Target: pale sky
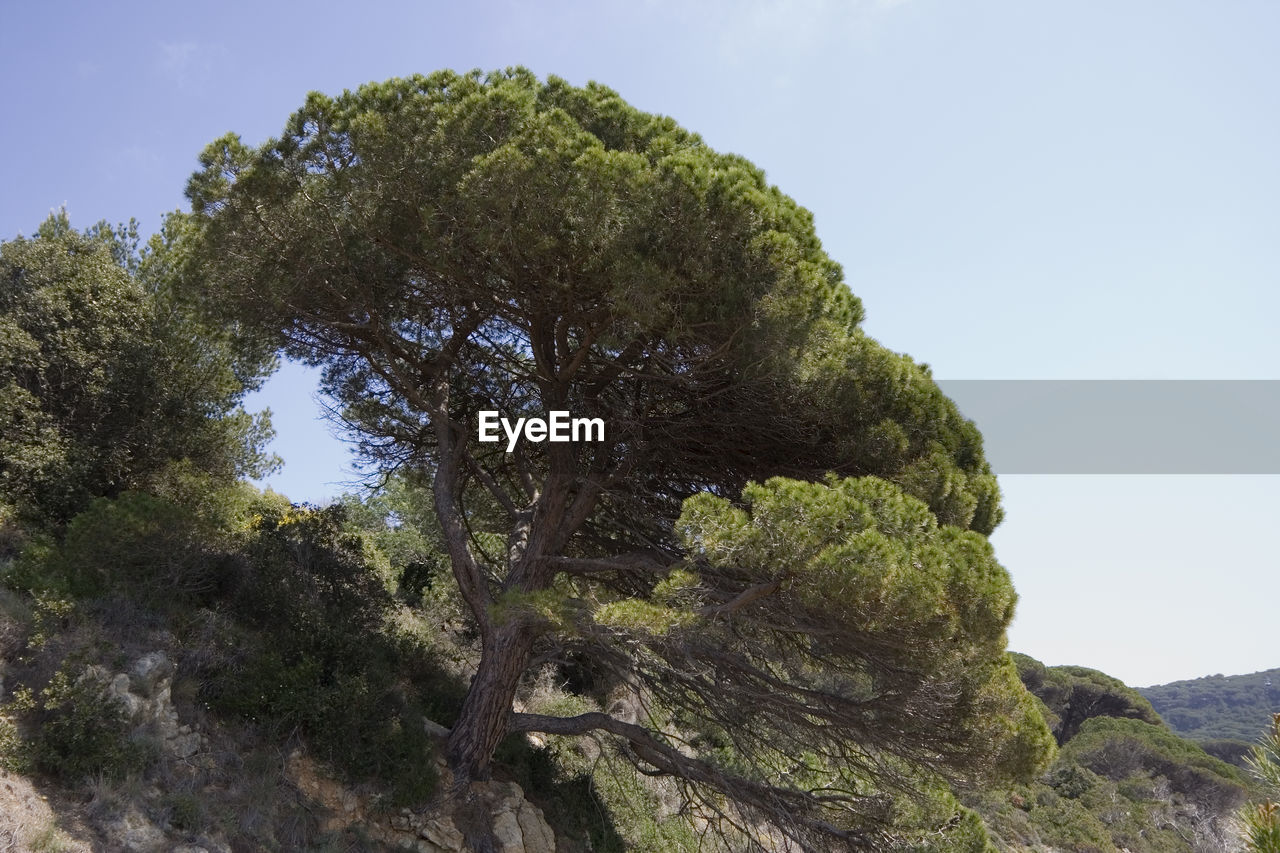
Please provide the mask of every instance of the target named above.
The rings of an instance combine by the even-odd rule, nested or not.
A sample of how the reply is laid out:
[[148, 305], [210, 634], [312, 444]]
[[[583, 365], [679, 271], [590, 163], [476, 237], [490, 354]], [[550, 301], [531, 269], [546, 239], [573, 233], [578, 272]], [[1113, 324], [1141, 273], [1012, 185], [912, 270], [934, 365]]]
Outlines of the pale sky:
[[[945, 2], [941, 0], [676, 3], [631, 1], [587, 3], [306, 3], [4, 4], [0, 12], [0, 72], [7, 81], [0, 138], [0, 238], [31, 232], [51, 209], [66, 205], [76, 226], [137, 217], [149, 233], [163, 212], [183, 205], [182, 189], [203, 144], [232, 129], [254, 144], [277, 132], [310, 89], [330, 92], [413, 72], [527, 65], [537, 73], [608, 84], [639, 108], [671, 115], [719, 149], [743, 154], [765, 169], [771, 181], [814, 212], [819, 234], [867, 309], [866, 329], [890, 348], [909, 353], [946, 379], [1280, 379], [1280, 156], [1280, 5], [1269, 2]], [[1280, 593], [1273, 536], [1280, 492], [1274, 476], [1002, 476], [1008, 518], [993, 540], [1022, 597], [1010, 646], [1048, 662], [1094, 666], [1136, 685], [1280, 666], [1272, 620]], [[270, 482], [295, 500], [321, 501], [341, 491], [347, 455], [318, 420], [310, 379], [292, 368], [252, 401], [273, 408], [286, 468]]]

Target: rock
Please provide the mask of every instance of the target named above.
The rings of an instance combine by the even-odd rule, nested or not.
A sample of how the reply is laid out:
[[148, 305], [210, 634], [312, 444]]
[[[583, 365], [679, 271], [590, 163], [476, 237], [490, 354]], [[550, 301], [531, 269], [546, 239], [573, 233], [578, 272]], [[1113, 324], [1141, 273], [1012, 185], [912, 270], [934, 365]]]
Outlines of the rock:
[[499, 853], [555, 853], [556, 847], [554, 832], [546, 822], [542, 811], [526, 799], [522, 790], [517, 784], [506, 782], [477, 783], [475, 787], [478, 796], [486, 803]]
[[556, 846], [555, 834], [547, 822], [541, 809], [526, 800], [522, 805], [518, 814], [518, 820], [526, 853], [554, 853]]
[[206, 740], [188, 726], [181, 725], [171, 697], [171, 680], [176, 667], [162, 651], [154, 651], [141, 656], [124, 672], [112, 674], [100, 666], [88, 666], [81, 678], [94, 680], [103, 684], [107, 694], [121, 706], [133, 726], [159, 738], [168, 752], [181, 759], [190, 759], [205, 746]]
[[196, 846], [202, 848], [210, 853], [233, 853], [232, 848], [221, 835], [199, 836]]
[[[464, 838], [462, 834], [457, 828], [452, 819], [448, 817], [440, 817], [425, 822], [419, 832], [420, 837], [432, 846], [427, 847], [425, 853], [440, 853], [445, 850], [449, 853], [461, 853], [464, 849]], [[419, 849], [423, 850], [423, 845], [419, 843]]]
[[108, 689], [108, 694], [123, 707], [130, 720], [134, 720], [139, 714], [142, 709], [143, 703], [141, 699], [130, 691], [130, 680], [127, 674], [121, 673], [111, 679]]
[[493, 827], [494, 835], [499, 845], [499, 853], [525, 853], [525, 846], [522, 832], [516, 812], [509, 810], [503, 810], [493, 816]]
[[202, 744], [202, 737], [198, 734], [191, 732], [180, 734], [170, 740], [166, 741], [166, 745], [176, 757], [184, 759], [190, 758], [200, 751]]
[[162, 651], [155, 651], [143, 655], [135, 661], [130, 670], [130, 674], [134, 691], [145, 697], [150, 697], [154, 696], [162, 680], [168, 679], [174, 674], [176, 667]]
[[442, 738], [447, 738], [451, 730], [429, 719], [424, 719], [423, 723], [425, 731], [432, 736]]
[[135, 806], [130, 806], [123, 814], [106, 824], [104, 828], [110, 840], [111, 848], [129, 853], [157, 853], [165, 847], [166, 835]]
[[[310, 759], [298, 749], [288, 756], [285, 767], [287, 777], [314, 805], [324, 831], [339, 832], [356, 829], [391, 848], [415, 850], [421, 853], [475, 853], [455, 819], [457, 814], [449, 803], [439, 803], [424, 811], [402, 808], [391, 814], [382, 813], [362, 796], [329, 777]], [[514, 783], [490, 781], [473, 785], [472, 801], [489, 820], [496, 844], [493, 853], [556, 853], [555, 835], [540, 810], [526, 799], [520, 787]]]

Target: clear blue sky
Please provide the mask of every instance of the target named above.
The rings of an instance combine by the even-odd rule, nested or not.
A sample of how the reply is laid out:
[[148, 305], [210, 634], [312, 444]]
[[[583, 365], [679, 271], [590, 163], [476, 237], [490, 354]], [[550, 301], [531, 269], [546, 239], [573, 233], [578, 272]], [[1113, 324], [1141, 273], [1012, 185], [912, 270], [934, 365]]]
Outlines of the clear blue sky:
[[[671, 115], [717, 148], [743, 154], [766, 169], [771, 180], [815, 213], [819, 234], [867, 308], [869, 333], [931, 365], [941, 378], [1280, 378], [1280, 62], [1280, 4], [1268, 2], [945, 2], [941, 0], [677, 3], [666, 0], [582, 3], [252, 3], [6, 4], [0, 12], [0, 72], [7, 81], [0, 146], [0, 237], [29, 232], [55, 207], [66, 205], [76, 225], [137, 217], [147, 232], [182, 201], [182, 188], [203, 145], [229, 129], [256, 143], [277, 132], [310, 89], [330, 91], [413, 72], [523, 65], [579, 83], [598, 79], [643, 109]], [[1010, 645], [1047, 661], [1095, 666], [1138, 685], [1219, 672], [1246, 672], [1280, 665], [1273, 620], [1280, 597], [1275, 539], [1280, 490], [1272, 477], [1017, 477], [1002, 478], [1009, 518], [993, 539], [1023, 598]], [[295, 500], [323, 501], [345, 477], [346, 451], [326, 435], [306, 374], [291, 369], [253, 400], [274, 409], [286, 468], [272, 483]]]

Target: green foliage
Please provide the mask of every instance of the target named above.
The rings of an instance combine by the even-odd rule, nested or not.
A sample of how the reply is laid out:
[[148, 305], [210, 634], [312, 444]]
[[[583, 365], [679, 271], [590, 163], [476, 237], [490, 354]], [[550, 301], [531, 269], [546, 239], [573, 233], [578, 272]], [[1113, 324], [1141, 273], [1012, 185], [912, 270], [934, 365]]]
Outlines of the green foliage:
[[1065, 849], [1085, 851], [1116, 851], [1111, 834], [1106, 825], [1082, 802], [1075, 799], [1066, 798], [1058, 800], [1050, 800], [1034, 811], [1033, 825], [1047, 842]]
[[1248, 743], [1254, 742], [1257, 732], [1266, 728], [1273, 714], [1280, 709], [1280, 668], [1245, 675], [1225, 676], [1219, 674], [1144, 688], [1141, 692], [1175, 731], [1198, 740], [1227, 739]]
[[[985, 537], [938, 523], [926, 504], [877, 478], [830, 479], [820, 484], [775, 478], [746, 488], [741, 507], [709, 494], [690, 498], [678, 523], [697, 571], [700, 619], [670, 631], [668, 644], [650, 643], [655, 655], [699, 655], [716, 666], [715, 684], [701, 684], [672, 669], [663, 676], [671, 692], [685, 685], [733, 708], [787, 703], [787, 690], [818, 691], [823, 698], [813, 728], [792, 723], [772, 731], [770, 714], [746, 722], [722, 709], [700, 707], [698, 713], [734, 732], [742, 754], [753, 755], [744, 738], [752, 737], [794, 756], [827, 739], [856, 736], [861, 745], [832, 746], [850, 766], [870, 767], [865, 747], [897, 754], [933, 770], [1016, 779], [1034, 774], [1052, 758], [1053, 745], [1045, 724], [1004, 653], [1005, 632], [1016, 598]], [[802, 638], [821, 637], [821, 666], [812, 666]], [[900, 735], [881, 737], [867, 716]], [[771, 699], [755, 699], [772, 678]], [[942, 684], [951, 700], [940, 701]]]
[[164, 802], [169, 824], [177, 829], [188, 832], [193, 832], [203, 827], [205, 812], [200, 798], [194, 794], [174, 791], [165, 795]]
[[28, 642], [34, 627], [35, 615], [30, 599], [12, 590], [0, 585], [0, 661], [12, 660]]
[[1030, 692], [1044, 703], [1055, 736], [1060, 745], [1073, 738], [1087, 720], [1102, 716], [1139, 720], [1154, 725], [1163, 725], [1161, 718], [1143, 695], [1117, 679], [1095, 670], [1077, 666], [1046, 667], [1041, 663], [1027, 656], [1014, 653], [1012, 657], [1018, 669], [1019, 677]]
[[1086, 722], [1076, 737], [1063, 748], [1064, 757], [1114, 781], [1120, 781], [1137, 774], [1164, 776], [1175, 792], [1211, 811], [1220, 812], [1236, 807], [1245, 795], [1245, 779], [1239, 770], [1206, 754], [1194, 743], [1181, 738], [1164, 728], [1137, 720], [1097, 717]]
[[[981, 438], [921, 367], [861, 334], [862, 306], [841, 281], [841, 268], [823, 252], [809, 213], [766, 181], [763, 172], [739, 156], [719, 154], [668, 118], [640, 112], [598, 83], [578, 89], [555, 77], [542, 82], [524, 68], [484, 75], [443, 72], [371, 84], [335, 97], [312, 93], [279, 138], [253, 149], [231, 134], [208, 145], [187, 190], [206, 242], [192, 266], [193, 287], [214, 297], [228, 322], [279, 331], [291, 353], [328, 367], [326, 386], [341, 400], [367, 454], [393, 468], [431, 459], [436, 438], [422, 423], [429, 407], [411, 364], [428, 364], [454, 331], [462, 330], [452, 416], [470, 426], [480, 408], [527, 414], [553, 407], [532, 387], [532, 352], [561, 363], [558, 405], [608, 420], [619, 442], [657, 429], [662, 441], [630, 441], [632, 474], [612, 492], [648, 517], [702, 486], [739, 491], [747, 479], [837, 471], [885, 475], [928, 503], [944, 522], [988, 532], [999, 522], [998, 488], [981, 454]], [[514, 463], [498, 451], [486, 460], [498, 484], [517, 482]], [[642, 384], [630, 392], [613, 383], [624, 375]]]
[[1024, 684], [1047, 704], [1043, 707], [1057, 734], [1067, 736], [1054, 763], [1042, 778], [1008, 791], [966, 795], [965, 802], [980, 812], [999, 847], [1144, 853], [1187, 853], [1230, 846], [1233, 811], [1245, 796], [1245, 780], [1240, 772], [1166, 729], [1143, 698], [1117, 680], [1096, 671], [1078, 667], [1047, 667], [1024, 655], [1011, 655]]
[[1249, 806], [1242, 810], [1242, 818], [1245, 823], [1245, 836], [1248, 849], [1254, 853], [1277, 853], [1280, 849], [1280, 805], [1272, 802]]
[[343, 532], [344, 513], [339, 506], [316, 510], [291, 508], [281, 514], [265, 513], [255, 521], [255, 535], [246, 547], [247, 568], [236, 595], [236, 614], [260, 626], [278, 626], [292, 635], [313, 638], [314, 647], [344, 649], [354, 637], [379, 627], [391, 602], [384, 579], [373, 570], [376, 552], [362, 536]]
[[8, 714], [18, 710], [10, 702], [10, 707], [0, 706], [0, 756], [0, 769], [19, 774], [29, 773], [31, 769], [30, 751], [21, 736], [17, 724]]
[[420, 604], [424, 592], [439, 578], [448, 575], [449, 566], [429, 490], [414, 478], [405, 473], [390, 478], [379, 488], [361, 499], [348, 495], [339, 500], [344, 512], [344, 528], [363, 534], [387, 559], [397, 582], [397, 593], [409, 604]]
[[1245, 767], [1247, 757], [1251, 750], [1250, 743], [1229, 739], [1218, 739], [1200, 740], [1196, 741], [1205, 752], [1227, 763], [1240, 767]]
[[75, 676], [65, 664], [38, 693], [23, 688], [8, 708], [24, 718], [31, 733], [28, 738], [9, 747], [19, 767], [28, 766], [68, 782], [78, 783], [87, 777], [98, 774], [116, 777], [143, 770], [155, 756], [144, 744], [130, 739], [130, 726], [123, 707], [108, 693], [104, 672], [88, 669]]
[[240, 398], [264, 364], [237, 353], [228, 339], [211, 336], [178, 299], [161, 273], [171, 246], [161, 234], [141, 256], [135, 252], [137, 234], [98, 226], [82, 234], [72, 229], [64, 212], [43, 222], [33, 238], [20, 238], [0, 244], [0, 499], [12, 503], [24, 517], [44, 524], [67, 521], [97, 496], [114, 496], [145, 484], [172, 459], [191, 459], [199, 468], [227, 477], [260, 472], [272, 463], [260, 451], [271, 431], [265, 417], [253, 418], [236, 407]]
[[40, 649], [59, 631], [66, 627], [75, 615], [77, 605], [72, 601], [48, 592], [37, 592], [32, 599], [31, 613], [33, 618], [33, 629], [29, 638], [29, 646], [34, 649]]
[[[590, 849], [610, 853], [623, 853], [631, 850], [694, 853], [714, 846], [710, 839], [696, 831], [689, 814], [673, 810], [671, 805], [679, 790], [673, 780], [646, 777], [609, 744], [589, 759], [568, 739], [550, 737], [548, 746], [540, 755], [555, 765], [557, 776], [552, 785], [532, 788], [555, 797], [547, 802], [546, 813], [553, 826], [568, 828], [570, 832], [588, 838]], [[531, 775], [529, 781], [536, 785], [539, 777]]]
[[910, 853], [998, 853], [980, 817], [976, 812], [962, 806], [945, 786], [924, 784], [908, 795], [898, 797], [896, 821], [899, 831], [904, 838], [899, 848]]
[[246, 565], [228, 604], [242, 626], [228, 625], [219, 640], [224, 658], [203, 673], [203, 699], [217, 711], [253, 720], [278, 733], [300, 732], [316, 752], [350, 779], [376, 779], [389, 787], [396, 805], [422, 803], [435, 788], [434, 747], [423, 725], [427, 716], [448, 722], [456, 712], [460, 689], [434, 662], [426, 645], [411, 632], [395, 629], [388, 622], [393, 600], [377, 567], [377, 552], [362, 536], [344, 531], [345, 512], [338, 506], [323, 510], [297, 509], [260, 515], [245, 550]]
[[151, 603], [164, 602], [177, 605], [199, 600], [215, 589], [228, 569], [207, 543], [208, 536], [188, 509], [145, 493], [127, 492], [115, 499], [97, 498], [68, 524], [62, 542], [51, 548], [29, 548], [14, 564], [8, 583], [30, 591], [53, 592], [79, 598], [99, 597], [112, 592]]

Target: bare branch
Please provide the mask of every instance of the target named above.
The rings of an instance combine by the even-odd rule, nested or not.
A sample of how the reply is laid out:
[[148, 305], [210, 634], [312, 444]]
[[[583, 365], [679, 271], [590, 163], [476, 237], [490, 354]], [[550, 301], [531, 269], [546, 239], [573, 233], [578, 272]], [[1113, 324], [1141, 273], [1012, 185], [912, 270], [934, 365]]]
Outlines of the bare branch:
[[706, 786], [729, 797], [739, 805], [753, 808], [781, 827], [794, 824], [826, 836], [858, 844], [864, 849], [871, 849], [880, 840], [865, 832], [844, 829], [807, 813], [816, 809], [844, 802], [851, 802], [856, 798], [846, 794], [819, 796], [810, 792], [760, 783], [734, 775], [706, 761], [686, 754], [663, 740], [651, 730], [599, 712], [591, 712], [571, 717], [558, 717], [536, 714], [512, 713], [509, 725], [511, 731], [578, 736], [594, 731], [604, 731], [627, 740], [639, 760], [649, 765], [660, 775], [672, 776]]

